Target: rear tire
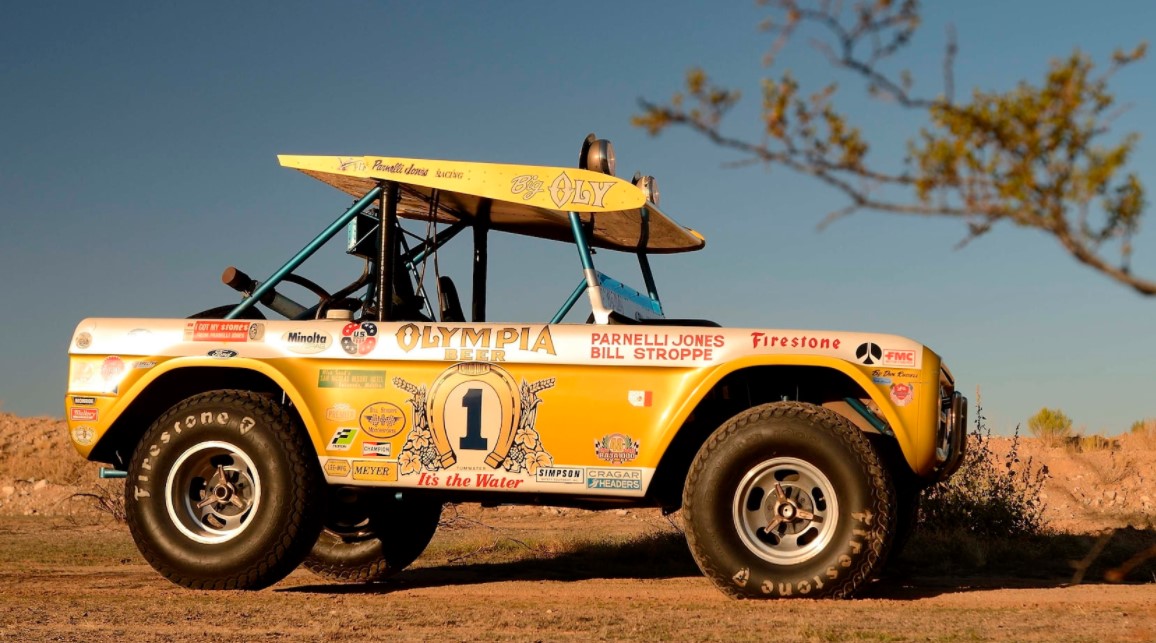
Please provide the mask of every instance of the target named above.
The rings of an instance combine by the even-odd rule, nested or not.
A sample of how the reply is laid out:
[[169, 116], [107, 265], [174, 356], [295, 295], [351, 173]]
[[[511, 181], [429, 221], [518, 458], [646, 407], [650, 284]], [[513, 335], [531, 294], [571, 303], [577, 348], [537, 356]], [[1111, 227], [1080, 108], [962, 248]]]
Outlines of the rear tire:
[[325, 526], [304, 563], [305, 567], [316, 575], [331, 581], [368, 583], [382, 580], [406, 568], [424, 551], [435, 533], [442, 511], [442, 504], [423, 500], [396, 500], [389, 494], [346, 487], [332, 488], [329, 512]]
[[260, 589], [281, 580], [300, 563], [315, 540], [322, 524], [316, 508], [321, 479], [316, 457], [285, 409], [266, 397], [244, 390], [217, 390], [190, 397], [163, 414], [146, 432], [131, 459], [126, 487], [126, 510], [128, 527], [143, 557], [161, 574], [176, 584], [195, 589]]
[[894, 491], [888, 474], [865, 437], [843, 417], [823, 407], [797, 402], [781, 402], [755, 407], [730, 419], [707, 440], [693, 461], [684, 491], [683, 507], [689, 547], [702, 572], [725, 593], [736, 598], [810, 597], [846, 598], [875, 575], [886, 555], [894, 525]]

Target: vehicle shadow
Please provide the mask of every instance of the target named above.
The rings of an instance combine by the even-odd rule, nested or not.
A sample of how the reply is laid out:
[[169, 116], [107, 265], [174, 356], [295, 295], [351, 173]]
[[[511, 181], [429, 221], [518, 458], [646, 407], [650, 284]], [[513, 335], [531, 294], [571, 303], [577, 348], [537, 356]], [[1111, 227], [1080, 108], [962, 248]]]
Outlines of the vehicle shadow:
[[673, 531], [648, 535], [626, 543], [585, 543], [567, 552], [504, 562], [457, 562], [434, 566], [410, 568], [380, 583], [339, 585], [335, 584], [319, 584], [285, 588], [277, 591], [338, 594], [383, 593], [428, 587], [476, 584], [509, 581], [574, 581], [598, 579], [665, 579], [701, 576], [682, 535]]
[[[886, 568], [880, 579], [861, 589], [858, 598], [893, 600], [918, 600], [944, 594], [1001, 589], [1053, 588], [1091, 582], [1152, 582], [1156, 577], [1156, 530], [1124, 528], [1098, 535], [1053, 534], [1016, 540], [985, 541], [954, 536], [915, 535], [903, 553]], [[661, 532], [623, 545], [588, 543], [563, 554], [503, 562], [462, 562], [408, 569], [378, 584], [314, 584], [285, 588], [276, 591], [328, 594], [383, 594], [419, 588], [515, 581], [576, 581], [602, 579], [666, 579], [701, 577], [681, 534]]]
[[1000, 589], [1053, 588], [1089, 583], [1150, 583], [1156, 580], [1156, 530], [1128, 528], [1106, 530], [1100, 534], [1048, 534], [1018, 539], [986, 539], [970, 535], [917, 534], [905, 550], [884, 572], [880, 580], [860, 592], [860, 598], [911, 600], [933, 597], [941, 594]]

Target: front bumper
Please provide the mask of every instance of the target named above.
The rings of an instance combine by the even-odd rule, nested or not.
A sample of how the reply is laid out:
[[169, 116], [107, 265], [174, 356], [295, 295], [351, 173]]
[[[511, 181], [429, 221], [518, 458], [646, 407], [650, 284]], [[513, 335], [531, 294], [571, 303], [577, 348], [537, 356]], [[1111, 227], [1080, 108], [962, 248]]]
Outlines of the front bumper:
[[936, 465], [937, 477], [942, 480], [952, 475], [961, 465], [966, 452], [967, 424], [967, 399], [957, 391], [941, 395], [941, 409], [936, 441]]

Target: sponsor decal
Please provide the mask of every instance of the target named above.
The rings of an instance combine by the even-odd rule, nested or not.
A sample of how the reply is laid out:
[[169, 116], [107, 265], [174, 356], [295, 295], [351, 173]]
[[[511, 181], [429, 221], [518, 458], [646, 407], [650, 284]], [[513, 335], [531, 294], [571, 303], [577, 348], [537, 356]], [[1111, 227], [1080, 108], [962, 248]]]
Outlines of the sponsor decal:
[[883, 348], [882, 364], [888, 366], [909, 367], [914, 368], [916, 365], [916, 350], [900, 350]]
[[86, 332], [82, 332], [77, 335], [75, 342], [76, 347], [83, 350], [89, 348], [92, 342], [92, 337], [90, 333]]
[[397, 481], [398, 477], [398, 466], [396, 462], [374, 461], [363, 461], [355, 460], [352, 464], [352, 470], [353, 478], [358, 480], [375, 481], [387, 481], [385, 482]]
[[386, 371], [381, 370], [319, 369], [318, 388], [368, 389], [375, 388], [384, 388], [386, 383]]
[[245, 321], [213, 320], [189, 322], [184, 331], [184, 341], [205, 342], [219, 342], [223, 343], [234, 342], [261, 341], [264, 336], [264, 324]]
[[89, 384], [95, 376], [96, 368], [92, 363], [85, 362], [80, 364], [74, 363], [71, 366], [73, 376], [71, 382], [73, 386], [84, 386]]
[[99, 414], [99, 410], [95, 408], [70, 408], [69, 416], [71, 421], [75, 421], [94, 422], [98, 420]]
[[522, 195], [523, 200], [530, 200], [543, 189], [544, 181], [540, 180], [536, 175], [528, 174], [514, 177], [511, 181], [510, 194]]
[[883, 385], [888, 385], [892, 383], [892, 379], [887, 377], [873, 376], [872, 379], [873, 383]]
[[331, 421], [340, 422], [347, 422], [355, 419], [358, 415], [357, 411], [349, 405], [344, 403], [338, 403], [333, 406], [329, 407], [326, 412], [326, 418]]
[[857, 360], [866, 365], [872, 365], [882, 361], [882, 350], [876, 343], [867, 342], [859, 345], [856, 349], [855, 353]]
[[[396, 376], [392, 381], [394, 386], [409, 394], [413, 413], [413, 423], [398, 458], [402, 474], [432, 473], [455, 466], [462, 457], [465, 465], [501, 469], [516, 474], [524, 472], [534, 476], [539, 468], [553, 465], [553, 457], [545, 448], [535, 427], [538, 407], [543, 403], [538, 394], [555, 386], [555, 378], [519, 383], [506, 371], [495, 364], [468, 362], [454, 365], [442, 372], [429, 387], [416, 385]], [[509, 485], [496, 486], [489, 477], [483, 481], [479, 478], [477, 485], [492, 488], [513, 488]]]
[[158, 363], [155, 361], [134, 361], [132, 364], [132, 368], [137, 369], [147, 369], [155, 367]]
[[584, 479], [584, 469], [580, 467], [539, 467], [535, 476], [536, 481], [540, 483], [552, 483], [581, 484]]
[[708, 361], [714, 359], [714, 349], [725, 347], [725, 338], [722, 334], [708, 333], [690, 333], [676, 334], [660, 333], [596, 332], [591, 335], [591, 359], [626, 359], [630, 357], [637, 359], [664, 360], [701, 360]]
[[93, 443], [95, 436], [95, 430], [89, 426], [79, 426], [72, 429], [71, 434], [73, 441], [77, 444], [83, 446], [88, 446]]
[[332, 338], [328, 333], [317, 331], [299, 331], [295, 330], [287, 332], [282, 335], [282, 341], [290, 351], [300, 354], [315, 354], [325, 351], [331, 346]]
[[603, 207], [603, 199], [614, 185], [614, 181], [591, 181], [579, 179], [574, 181], [564, 172], [556, 177], [549, 187], [548, 194], [556, 206], [560, 209], [569, 204], [592, 205], [596, 207]]
[[91, 406], [96, 404], [96, 398], [89, 396], [71, 396], [72, 404], [80, 406]]
[[358, 429], [354, 427], [342, 427], [335, 432], [327, 446], [327, 450], [342, 451], [346, 451], [350, 449], [358, 433]]
[[216, 359], [230, 359], [235, 357], [239, 354], [237, 352], [229, 349], [215, 349], [207, 353], [207, 356]]
[[843, 341], [839, 338], [835, 337], [800, 335], [769, 335], [764, 332], [756, 331], [751, 333], [752, 348], [808, 349], [833, 349], [838, 350]]
[[373, 351], [377, 341], [376, 336], [378, 331], [377, 324], [370, 322], [350, 322], [343, 327], [342, 332], [341, 345], [344, 351], [351, 355], [366, 355]]
[[904, 407], [910, 404], [914, 397], [914, 385], [902, 382], [896, 382], [890, 386], [890, 398], [894, 404], [900, 407]]
[[633, 490], [642, 490], [641, 470], [633, 469], [589, 468], [586, 471], [586, 487], [590, 489]]
[[919, 375], [919, 372], [904, 371], [900, 371], [885, 369], [876, 369], [872, 371], [872, 378], [884, 378], [907, 379], [918, 379]]
[[403, 431], [406, 425], [404, 412], [397, 406], [387, 402], [377, 402], [367, 406], [360, 414], [360, 426], [366, 433], [375, 438], [384, 439], [395, 437]]
[[633, 390], [628, 392], [628, 400], [631, 405], [635, 407], [651, 407], [653, 400], [652, 391], [635, 391]]
[[594, 440], [595, 455], [601, 460], [615, 464], [626, 463], [636, 459], [641, 444], [630, 436], [619, 433], [605, 435], [601, 440]]
[[365, 170], [365, 163], [363, 158], [359, 157], [337, 157], [340, 172], [341, 171], [348, 171], [361, 172]]
[[379, 159], [374, 161], [372, 170], [379, 172], [384, 172], [390, 174], [416, 176], [428, 176], [429, 168], [421, 167], [411, 163], [408, 166], [404, 163], [399, 162], [388, 164]]
[[125, 371], [125, 363], [119, 356], [109, 356], [104, 359], [101, 366], [101, 377], [107, 383], [118, 383]]
[[520, 175], [511, 179], [510, 193], [522, 196], [523, 200], [530, 200], [544, 189], [555, 205], [560, 209], [569, 204], [590, 205], [597, 207], [604, 207], [603, 203], [607, 194], [614, 187], [615, 181], [592, 181], [581, 179], [573, 179], [564, 172], [554, 178], [548, 187], [543, 188], [545, 181], [532, 174]]
[[385, 442], [363, 442], [361, 446], [361, 455], [366, 457], [371, 456], [389, 457], [391, 454], [391, 443]]
[[400, 327], [395, 336], [399, 348], [407, 353], [415, 349], [440, 349], [444, 351], [443, 359], [450, 361], [476, 361], [499, 362], [505, 361], [507, 351], [517, 350], [531, 352], [543, 352], [550, 355], [557, 355], [549, 327], [464, 328], [428, 325], [419, 326], [411, 323]]
[[441, 476], [423, 472], [418, 476], [418, 485], [429, 487], [478, 488], [487, 489], [502, 489], [509, 490], [518, 488], [526, 480], [515, 478], [510, 478], [490, 473], [466, 474], [454, 473]]
[[327, 475], [334, 477], [347, 477], [351, 470], [351, 466], [347, 460], [339, 459], [329, 459], [324, 466], [324, 470]]

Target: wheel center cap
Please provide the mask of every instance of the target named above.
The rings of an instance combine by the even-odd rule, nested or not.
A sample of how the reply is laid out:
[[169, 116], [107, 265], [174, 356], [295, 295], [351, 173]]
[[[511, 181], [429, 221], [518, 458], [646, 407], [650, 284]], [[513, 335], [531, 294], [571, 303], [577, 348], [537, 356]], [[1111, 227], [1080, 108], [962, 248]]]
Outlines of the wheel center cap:
[[230, 500], [233, 494], [232, 486], [226, 485], [217, 485], [213, 492], [215, 497], [221, 502], [226, 502]]
[[779, 506], [779, 513], [781, 517], [788, 520], [793, 519], [796, 513], [796, 510], [794, 506], [788, 503], [784, 503]]

